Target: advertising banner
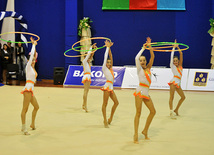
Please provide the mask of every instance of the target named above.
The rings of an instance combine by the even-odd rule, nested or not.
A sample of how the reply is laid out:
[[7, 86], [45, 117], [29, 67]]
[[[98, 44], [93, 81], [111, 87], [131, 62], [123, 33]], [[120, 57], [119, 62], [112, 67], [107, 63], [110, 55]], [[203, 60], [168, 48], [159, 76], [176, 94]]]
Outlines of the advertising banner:
[[[181, 82], [181, 88], [184, 90], [189, 90], [210, 91], [214, 91], [214, 70], [206, 69], [183, 69], [183, 72]], [[129, 88], [136, 88], [139, 84], [136, 67], [113, 67], [115, 79], [114, 83], [114, 87]], [[168, 82], [172, 79], [173, 75], [173, 74], [170, 68], [151, 68], [151, 82], [150, 89], [169, 89], [169, 87]], [[64, 86], [82, 86], [82, 78], [84, 74], [83, 69], [83, 67], [81, 66], [70, 65], [68, 69], [64, 83]], [[102, 67], [100, 66], [92, 66], [91, 69], [92, 70], [91, 75], [91, 86], [102, 86], [106, 83], [106, 79], [102, 71]]]
[[[74, 85], [79, 86], [84, 85], [80, 82], [82, 82], [82, 78], [84, 74], [83, 67], [84, 66], [80, 66], [70, 65], [68, 68], [68, 69], [64, 83], [64, 86], [70, 86]], [[106, 79], [102, 71], [102, 67], [100, 66], [92, 66], [91, 69], [91, 86], [102, 86], [105, 84], [106, 80]], [[113, 67], [114, 75], [115, 79], [114, 80], [114, 86], [117, 87], [121, 87], [125, 70], [125, 68], [123, 67]]]
[[209, 91], [214, 91], [214, 70], [206, 69], [191, 69], [189, 73], [189, 75], [187, 87], [188, 90], [192, 90]]

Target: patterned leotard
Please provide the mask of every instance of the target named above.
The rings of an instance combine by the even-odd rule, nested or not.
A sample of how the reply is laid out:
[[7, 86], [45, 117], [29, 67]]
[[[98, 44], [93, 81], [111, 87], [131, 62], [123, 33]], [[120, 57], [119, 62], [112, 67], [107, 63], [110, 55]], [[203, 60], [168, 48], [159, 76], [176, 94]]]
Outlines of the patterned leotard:
[[105, 53], [104, 60], [102, 68], [102, 70], [106, 78], [106, 82], [105, 85], [100, 89], [104, 91], [105, 90], [109, 91], [113, 93], [113, 89], [114, 77], [113, 69], [111, 68], [112, 69], [108, 69], [106, 66], [108, 55], [110, 49], [111, 48], [107, 47]]
[[151, 82], [151, 73], [149, 69], [147, 70], [142, 68], [140, 64], [140, 60], [139, 60], [141, 55], [145, 49], [143, 47], [136, 56], [135, 59], [136, 66], [137, 68], [137, 72], [139, 80], [139, 85], [136, 89], [136, 90], [133, 95], [135, 96], [139, 96], [141, 98], [150, 99], [149, 94], [149, 89]]
[[169, 85], [173, 84], [174, 85], [178, 88], [179, 88], [181, 83], [182, 73], [183, 69], [182, 66], [179, 66], [177, 67], [173, 64], [174, 50], [171, 52], [171, 55], [170, 66], [174, 76], [173, 77], [168, 84]]
[[91, 83], [91, 67], [88, 62], [87, 62], [90, 56], [92, 51], [92, 47], [91, 47], [88, 53], [88, 54], [83, 61], [83, 63], [84, 75], [82, 79], [82, 83], [84, 83], [86, 81], [90, 81]]
[[35, 45], [33, 45], [31, 51], [30, 59], [29, 60], [27, 64], [25, 69], [26, 73], [26, 82], [25, 86], [21, 92], [22, 94], [26, 91], [30, 92], [32, 93], [32, 97], [33, 95], [34, 84], [36, 81], [37, 73], [33, 67], [31, 66], [33, 58], [34, 58], [35, 49]]

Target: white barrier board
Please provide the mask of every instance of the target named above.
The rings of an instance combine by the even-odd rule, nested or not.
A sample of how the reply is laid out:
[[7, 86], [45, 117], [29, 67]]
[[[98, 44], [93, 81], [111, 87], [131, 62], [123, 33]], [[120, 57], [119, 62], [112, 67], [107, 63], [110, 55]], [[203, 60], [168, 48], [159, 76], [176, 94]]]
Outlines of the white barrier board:
[[[151, 70], [152, 76], [152, 80], [151, 78], [152, 83], [151, 84], [150, 89], [169, 89], [169, 87], [168, 82], [172, 79], [173, 75], [171, 69], [169, 68], [152, 68]], [[137, 77], [137, 72], [136, 68], [126, 68], [122, 85], [121, 87], [124, 88], [136, 88], [139, 84], [138, 75]], [[187, 89], [187, 85], [188, 75], [189, 69], [183, 69], [183, 75], [181, 81], [181, 87], [184, 91], [185, 90]]]
[[[171, 68], [153, 68], [151, 69], [152, 77], [152, 82], [150, 88], [151, 89], [169, 89], [169, 85], [168, 84], [173, 77], [173, 72], [172, 74]], [[187, 85], [188, 75], [189, 69], [183, 69], [182, 77], [181, 82], [181, 87], [184, 91], [185, 90], [187, 89]]]

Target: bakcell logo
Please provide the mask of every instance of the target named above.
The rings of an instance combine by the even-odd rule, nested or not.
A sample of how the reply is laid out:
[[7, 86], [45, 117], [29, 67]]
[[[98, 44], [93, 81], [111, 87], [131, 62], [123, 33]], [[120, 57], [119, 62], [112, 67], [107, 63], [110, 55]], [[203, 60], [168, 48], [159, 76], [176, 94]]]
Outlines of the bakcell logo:
[[[91, 73], [91, 77], [97, 77], [98, 78], [103, 77], [104, 78], [105, 77], [102, 71], [92, 71]], [[84, 71], [81, 72], [80, 70], [74, 70], [73, 77], [82, 77], [84, 75]], [[117, 72], [114, 72], [114, 76], [115, 78], [119, 75], [118, 74]]]

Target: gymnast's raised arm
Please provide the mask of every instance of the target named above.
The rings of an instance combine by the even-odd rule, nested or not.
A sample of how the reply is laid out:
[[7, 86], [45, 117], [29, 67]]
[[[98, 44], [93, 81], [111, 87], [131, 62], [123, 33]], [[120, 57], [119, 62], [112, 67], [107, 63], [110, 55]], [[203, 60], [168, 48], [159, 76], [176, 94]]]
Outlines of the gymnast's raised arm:
[[149, 37], [147, 37], [147, 45], [149, 46], [150, 54], [150, 60], [147, 66], [147, 68], [151, 69], [152, 66], [154, 61], [155, 56], [153, 50], [153, 48], [151, 46], [151, 38]]
[[[174, 55], [174, 51], [177, 46], [177, 44], [174, 44], [171, 54], [170, 65], [171, 69], [173, 66], [173, 61]], [[175, 42], [176, 43], [177, 43], [176, 39]]]
[[181, 66], [182, 68], [183, 64], [183, 53], [179, 47], [179, 46], [176, 47], [178, 48], [180, 55], [179, 66]]
[[[105, 46], [107, 47], [105, 52], [103, 65], [103, 69], [106, 68], [107, 68], [106, 65], [107, 61], [110, 48], [113, 44], [113, 43], [108, 41], [107, 39], [105, 42]], [[111, 59], [111, 58], [110, 57], [110, 59]]]

